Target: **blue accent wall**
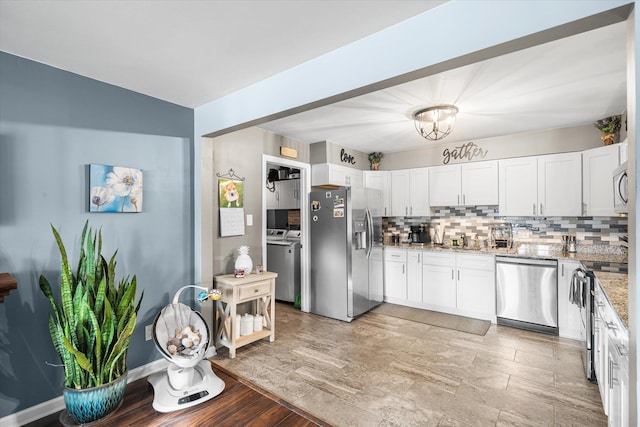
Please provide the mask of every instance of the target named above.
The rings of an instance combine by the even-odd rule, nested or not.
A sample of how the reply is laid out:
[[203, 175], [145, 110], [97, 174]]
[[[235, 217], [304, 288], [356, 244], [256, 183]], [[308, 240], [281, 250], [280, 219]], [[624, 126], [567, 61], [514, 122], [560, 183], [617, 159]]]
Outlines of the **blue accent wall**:
[[[49, 339], [47, 322], [51, 308], [38, 287], [38, 274], [45, 274], [58, 293], [59, 256], [50, 227], [51, 223], [60, 231], [74, 266], [77, 261], [78, 243], [83, 224], [88, 218], [93, 228], [102, 228], [105, 254], [109, 256], [118, 248], [117, 277], [136, 273], [138, 280], [138, 296], [143, 289], [145, 294], [128, 355], [128, 368], [132, 369], [161, 358], [151, 341], [144, 341], [144, 326], [152, 323], [155, 316], [171, 299], [178, 288], [193, 281], [193, 139], [194, 111], [189, 109], [8, 54], [0, 51], [0, 272], [9, 272], [18, 280], [18, 287], [0, 305], [0, 418], [62, 395], [63, 368], [50, 366], [61, 363]], [[141, 168], [144, 172], [143, 213], [88, 213], [88, 165], [92, 163]]]

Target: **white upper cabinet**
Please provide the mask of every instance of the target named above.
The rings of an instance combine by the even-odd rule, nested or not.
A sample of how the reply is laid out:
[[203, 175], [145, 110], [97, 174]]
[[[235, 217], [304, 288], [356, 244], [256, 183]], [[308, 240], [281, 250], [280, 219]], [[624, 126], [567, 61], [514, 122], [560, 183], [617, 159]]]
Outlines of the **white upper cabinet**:
[[311, 176], [312, 186], [332, 185], [339, 186], [346, 186], [358, 188], [362, 188], [363, 184], [362, 171], [360, 170], [330, 163], [324, 163], [320, 164], [316, 164], [311, 166]]
[[522, 158], [507, 159], [499, 161], [499, 211], [501, 215], [510, 216], [530, 216], [536, 214], [535, 209], [537, 205], [537, 159], [534, 157], [526, 157]]
[[498, 205], [498, 161], [487, 161], [452, 165], [438, 166], [429, 168], [429, 198], [430, 206], [465, 206]]
[[300, 209], [300, 179], [295, 179], [291, 180], [274, 181], [275, 192], [265, 190], [266, 204], [266, 209]]
[[409, 170], [396, 170], [391, 172], [391, 216], [409, 216], [410, 190], [410, 174]]
[[387, 216], [391, 215], [391, 174], [387, 171], [364, 171], [363, 174], [365, 188], [375, 189], [381, 191], [382, 195], [383, 211], [382, 215]]
[[620, 164], [621, 164], [628, 161], [628, 141], [625, 139], [626, 140], [618, 144], [619, 145], [620, 155]]
[[461, 195], [461, 165], [447, 165], [443, 166], [429, 167], [429, 194], [431, 206], [457, 206], [462, 204]]
[[469, 163], [461, 165], [461, 191], [463, 204], [467, 206], [490, 205], [497, 205], [499, 200], [498, 171], [498, 161], [486, 161], [482, 162]]
[[429, 183], [428, 168], [418, 168], [410, 170], [410, 197], [409, 216], [429, 216], [430, 214], [428, 191], [429, 191]]
[[538, 202], [539, 208], [535, 215], [554, 216], [580, 216], [582, 212], [582, 166], [581, 153], [577, 152], [538, 156]]
[[418, 168], [414, 169], [397, 170], [391, 172], [391, 216], [426, 216], [430, 215], [429, 207], [428, 188], [428, 168]]
[[499, 209], [501, 215], [510, 216], [580, 216], [582, 209], [582, 169], [581, 152], [499, 160]]
[[300, 209], [300, 179], [292, 179], [290, 180], [284, 180], [276, 182], [276, 188], [278, 193], [279, 201], [279, 209]]
[[613, 171], [620, 163], [620, 147], [614, 144], [583, 151], [582, 155], [583, 173], [583, 215], [592, 216], [616, 216], [614, 209], [614, 197], [612, 181], [612, 175]]

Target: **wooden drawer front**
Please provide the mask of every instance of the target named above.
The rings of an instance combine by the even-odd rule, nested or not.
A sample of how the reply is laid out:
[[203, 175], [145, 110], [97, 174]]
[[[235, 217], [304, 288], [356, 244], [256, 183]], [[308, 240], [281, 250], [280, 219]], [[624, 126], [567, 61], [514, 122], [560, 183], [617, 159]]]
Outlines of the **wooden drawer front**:
[[384, 252], [384, 260], [387, 261], [402, 262], [406, 262], [407, 258], [407, 252], [406, 250], [398, 249], [385, 249]]
[[453, 267], [455, 266], [455, 255], [456, 254], [452, 253], [433, 251], [423, 251], [423, 264]]
[[244, 285], [239, 288], [238, 299], [243, 300], [248, 298], [252, 298], [268, 294], [270, 293], [270, 281], [263, 281], [248, 285]]
[[462, 254], [457, 254], [456, 259], [456, 264], [458, 268], [467, 268], [472, 269], [494, 271], [495, 269], [495, 260], [494, 256], [490, 255]]

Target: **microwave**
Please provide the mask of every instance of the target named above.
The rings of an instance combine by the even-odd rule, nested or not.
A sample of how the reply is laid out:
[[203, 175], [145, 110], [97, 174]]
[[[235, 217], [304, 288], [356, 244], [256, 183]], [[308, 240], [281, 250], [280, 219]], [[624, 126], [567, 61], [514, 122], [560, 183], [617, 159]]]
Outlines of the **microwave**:
[[617, 213], [627, 213], [628, 211], [627, 205], [628, 197], [628, 185], [627, 162], [624, 162], [614, 170], [613, 175], [614, 210]]

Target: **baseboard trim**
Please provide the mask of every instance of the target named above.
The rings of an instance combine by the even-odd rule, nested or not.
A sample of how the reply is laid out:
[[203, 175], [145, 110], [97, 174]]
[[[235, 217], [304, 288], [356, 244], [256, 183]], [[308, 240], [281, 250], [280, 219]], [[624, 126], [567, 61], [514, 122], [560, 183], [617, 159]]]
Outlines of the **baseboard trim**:
[[[65, 408], [64, 400], [62, 394], [60, 396], [25, 409], [0, 419], [0, 425], [4, 427], [16, 427], [30, 423], [44, 417], [62, 410]], [[145, 377], [151, 374], [167, 368], [170, 363], [164, 359], [159, 359], [144, 365], [130, 370], [127, 379], [127, 383], [129, 383]]]

